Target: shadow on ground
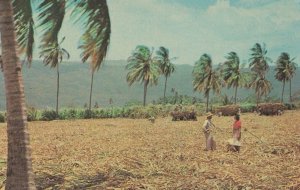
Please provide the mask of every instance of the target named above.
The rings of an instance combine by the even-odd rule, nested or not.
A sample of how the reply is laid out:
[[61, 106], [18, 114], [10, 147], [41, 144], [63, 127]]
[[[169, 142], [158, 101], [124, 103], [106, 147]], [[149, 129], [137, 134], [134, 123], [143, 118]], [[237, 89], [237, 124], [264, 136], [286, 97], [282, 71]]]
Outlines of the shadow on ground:
[[109, 187], [118, 187], [125, 182], [130, 178], [141, 178], [140, 176], [136, 176], [131, 173], [127, 171], [118, 169], [118, 170], [111, 171], [107, 173], [98, 173], [92, 176], [71, 176], [72, 178], [68, 177], [68, 180], [63, 174], [54, 174], [56, 175], [45, 173], [37, 173], [35, 180], [36, 186], [38, 190], [50, 189], [55, 190], [62, 189], [69, 190], [96, 189], [105, 189]]

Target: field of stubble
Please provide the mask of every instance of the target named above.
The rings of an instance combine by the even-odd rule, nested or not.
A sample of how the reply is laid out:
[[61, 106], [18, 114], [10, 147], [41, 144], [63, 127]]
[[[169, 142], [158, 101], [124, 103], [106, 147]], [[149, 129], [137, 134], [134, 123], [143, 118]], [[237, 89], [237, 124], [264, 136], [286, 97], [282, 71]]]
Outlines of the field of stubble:
[[[170, 117], [156, 119], [155, 124], [143, 119], [109, 119], [39, 122], [29, 122], [31, 142], [33, 166], [36, 177], [36, 182], [38, 189], [248, 189], [300, 189], [300, 111], [290, 111], [281, 116], [259, 116], [252, 114], [242, 114], [241, 118], [243, 130], [247, 127], [247, 131], [242, 130], [242, 148], [240, 153], [226, 152], [226, 142], [231, 136], [232, 117], [214, 117], [213, 121], [216, 126], [220, 127], [223, 131], [216, 129], [214, 133], [217, 143], [217, 150], [213, 152], [204, 152], [204, 137], [201, 127], [205, 117], [198, 117], [198, 121], [181, 121], [173, 122]], [[6, 168], [6, 124], [0, 124], [0, 187], [4, 185]], [[251, 135], [248, 131], [261, 138], [261, 141]]]

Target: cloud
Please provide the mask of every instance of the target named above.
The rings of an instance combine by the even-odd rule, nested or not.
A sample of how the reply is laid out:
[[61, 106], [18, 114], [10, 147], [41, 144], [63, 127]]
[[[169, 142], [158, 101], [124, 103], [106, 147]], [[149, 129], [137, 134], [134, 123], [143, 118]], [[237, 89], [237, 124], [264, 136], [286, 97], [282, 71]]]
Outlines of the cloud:
[[[209, 53], [212, 57], [215, 63], [224, 62], [224, 56], [231, 51], [236, 51], [240, 56], [242, 60], [249, 58], [249, 49], [257, 42], [261, 43], [265, 42], [272, 58], [276, 59], [282, 51], [286, 51], [290, 53], [292, 57], [300, 57], [300, 49], [298, 44], [300, 38], [300, 3], [296, 0], [266, 0], [262, 1], [258, 0], [230, 0], [205, 1], [207, 4], [195, 0], [191, 1], [185, 6], [186, 1], [180, 0], [114, 0], [108, 2], [112, 26], [111, 42], [107, 59], [127, 59], [134, 48], [138, 45], [142, 44], [151, 47], [157, 48], [160, 46], [164, 46], [170, 50], [170, 55], [174, 57], [180, 57], [175, 62], [181, 64], [193, 64], [204, 53]], [[67, 38], [70, 47], [76, 41], [77, 31], [73, 35]], [[77, 56], [79, 51], [72, 50]], [[64, 31], [70, 31], [70, 29], [64, 29]]]

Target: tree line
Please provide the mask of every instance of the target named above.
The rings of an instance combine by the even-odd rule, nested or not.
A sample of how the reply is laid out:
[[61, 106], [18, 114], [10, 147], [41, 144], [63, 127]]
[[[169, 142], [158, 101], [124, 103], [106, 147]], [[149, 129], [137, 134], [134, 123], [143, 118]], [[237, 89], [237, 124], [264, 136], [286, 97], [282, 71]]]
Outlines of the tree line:
[[[269, 64], [273, 62], [267, 55], [266, 45], [264, 44], [255, 43], [253, 47], [250, 50], [250, 57], [246, 63], [241, 63], [238, 54], [235, 52], [229, 52], [225, 57], [226, 60], [215, 67], [214, 68], [211, 56], [205, 52], [194, 64], [194, 67], [192, 72], [193, 78], [192, 82], [194, 91], [202, 92], [206, 100], [206, 111], [208, 111], [210, 94], [212, 92], [220, 95], [222, 87], [234, 88], [234, 104], [237, 104], [238, 88], [251, 88], [255, 90], [257, 104], [259, 103], [262, 96], [267, 96], [271, 91], [272, 87], [271, 82], [267, 80], [266, 75], [269, 70]], [[156, 51], [156, 55], [153, 55], [153, 49], [143, 45], [138, 45], [131, 54], [127, 61], [126, 69], [129, 70], [126, 79], [129, 85], [131, 85], [135, 82], [141, 82], [144, 86], [144, 98], [143, 103], [145, 107], [146, 101], [147, 89], [148, 85], [157, 85], [159, 76], [162, 75], [165, 77], [164, 93], [164, 99], [166, 91], [168, 77], [175, 71], [175, 65], [171, 62], [176, 59], [176, 57], [170, 58], [169, 51], [166, 47], [161, 47]], [[282, 90], [281, 101], [283, 104], [283, 96], [286, 82], [289, 82], [290, 89], [289, 92], [290, 101], [291, 103], [292, 91], [291, 86], [293, 75], [294, 77], [297, 65], [294, 60], [288, 53], [282, 52], [275, 62], [275, 78], [282, 83]], [[248, 63], [250, 71], [245, 70]]]

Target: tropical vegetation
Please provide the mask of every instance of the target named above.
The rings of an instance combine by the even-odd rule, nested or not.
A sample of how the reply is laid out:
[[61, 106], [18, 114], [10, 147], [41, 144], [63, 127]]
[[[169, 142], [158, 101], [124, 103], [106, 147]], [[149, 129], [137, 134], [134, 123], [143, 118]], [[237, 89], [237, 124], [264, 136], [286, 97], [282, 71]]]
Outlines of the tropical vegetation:
[[264, 44], [262, 45], [258, 43], [256, 43], [251, 49], [251, 53], [249, 61], [249, 66], [253, 74], [252, 81], [249, 86], [256, 90], [255, 91], [257, 99], [257, 103], [259, 103], [261, 97], [265, 95], [266, 96], [269, 94], [272, 88], [270, 81], [266, 79], [266, 74], [269, 69], [269, 63], [273, 61], [268, 57], [267, 56], [267, 52], [266, 45]]
[[161, 74], [165, 77], [164, 90], [164, 96], [163, 94], [164, 100], [166, 97], [167, 81], [170, 76], [175, 70], [175, 65], [171, 62], [176, 59], [176, 57], [170, 58], [169, 51], [168, 49], [162, 46], [158, 48], [160, 49], [156, 51], [157, 56], [155, 58], [156, 61], [158, 62]]
[[222, 71], [222, 75], [224, 80], [225, 81], [228, 88], [232, 88], [231, 87], [235, 88], [234, 99], [234, 104], [238, 103], [237, 102], [237, 92], [239, 87], [246, 87], [249, 82], [250, 78], [251, 77], [249, 72], [242, 71], [245, 66], [245, 64], [243, 64], [241, 65], [239, 56], [238, 56], [236, 52], [230, 52], [226, 57], [227, 60], [226, 60], [222, 66], [223, 67], [221, 71]]
[[[166, 97], [167, 81], [175, 70], [174, 57], [170, 59], [169, 50], [162, 46], [156, 51], [156, 56], [153, 55], [154, 49], [143, 45], [138, 45], [127, 60], [126, 68], [128, 72], [126, 76], [126, 81], [130, 86], [136, 82], [141, 82], [144, 88], [143, 99], [143, 106], [112, 107], [108, 109], [91, 109], [94, 77], [94, 73], [99, 70], [107, 53], [110, 41], [111, 27], [109, 13], [106, 1], [82, 0], [67, 1], [63, 0], [46, 0], [33, 2], [29, 0], [20, 1], [16, 0], [0, 0], [0, 11], [1, 53], [0, 62], [4, 77], [6, 100], [6, 113], [0, 113], [0, 122], [7, 121], [8, 151], [6, 181], [6, 189], [35, 189], [34, 175], [32, 169], [27, 121], [40, 120], [119, 117], [146, 118], [160, 115], [167, 116], [175, 106], [170, 104], [193, 104], [198, 110], [202, 109], [202, 103], [200, 99], [179, 95], [177, 88], [173, 88], [174, 97]], [[244, 72], [237, 53], [231, 52], [226, 56], [226, 60], [222, 66], [214, 67], [211, 56], [205, 53], [195, 62], [192, 73], [193, 78], [192, 82], [194, 91], [202, 92], [206, 100], [206, 113], [209, 109], [210, 93], [220, 94], [225, 81], [228, 88], [235, 87], [234, 103], [237, 103], [237, 93], [239, 87], [254, 88], [256, 96], [256, 100], [258, 104], [264, 95], [268, 100], [272, 86], [266, 75], [269, 70], [269, 65], [272, 61], [267, 55], [268, 51], [265, 44], [256, 43], [251, 50], [249, 62], [250, 73]], [[78, 48], [82, 51], [81, 56], [82, 62], [90, 62], [91, 79], [88, 109], [59, 109], [59, 65], [63, 59], [67, 59], [71, 56], [62, 46], [65, 36], [59, 41], [59, 35], [67, 9], [71, 9], [73, 18], [82, 28], [82, 34]], [[19, 59], [19, 54], [23, 56], [26, 63], [30, 66], [32, 62], [33, 56], [36, 28], [41, 28], [40, 56], [43, 60], [44, 64], [57, 69], [57, 79], [56, 110], [46, 110], [40, 111], [32, 107], [26, 109], [23, 79], [22, 74], [22, 65]], [[289, 53], [283, 52], [276, 61], [275, 78], [282, 82], [282, 89], [281, 102], [285, 102], [283, 96], [286, 83], [289, 80], [290, 88], [290, 102], [292, 95], [291, 83], [297, 67], [294, 58], [290, 59]], [[164, 86], [163, 105], [146, 105], [147, 90], [149, 85], [157, 85], [160, 74], [165, 77]], [[33, 17], [35, 10], [38, 16], [36, 27]], [[253, 105], [244, 106], [244, 110], [252, 110]], [[224, 104], [230, 103], [227, 96], [224, 96]], [[31, 8], [34, 3], [36, 9]]]
[[283, 102], [284, 91], [286, 82], [289, 81], [290, 83], [290, 93], [289, 98], [290, 96], [290, 103], [291, 101], [291, 82], [293, 77], [295, 73], [296, 67], [296, 63], [294, 62], [295, 58], [290, 58], [290, 56], [288, 53], [284, 52], [282, 52], [280, 56], [278, 58], [276, 62], [276, 66], [275, 71], [276, 72], [275, 77], [278, 81], [281, 81], [283, 85], [282, 88], [281, 102]]
[[193, 75], [193, 87], [194, 91], [196, 91], [203, 92], [206, 99], [206, 111], [208, 111], [209, 101], [209, 95], [211, 90], [214, 92], [219, 94], [221, 91], [222, 85], [222, 81], [220, 75], [220, 71], [217, 67], [217, 69], [213, 69], [213, 66], [211, 57], [207, 54], [203, 54], [198, 61], [195, 62], [194, 68], [192, 73]]
[[126, 68], [129, 71], [126, 77], [126, 79], [129, 85], [131, 85], [135, 82], [139, 82], [143, 83], [144, 87], [143, 105], [145, 106], [146, 104], [146, 98], [148, 85], [156, 85], [158, 81], [159, 73], [159, 68], [157, 63], [155, 63], [152, 56], [153, 50], [146, 46], [140, 45], [135, 48], [135, 49], [132, 53], [132, 55], [128, 58]]

